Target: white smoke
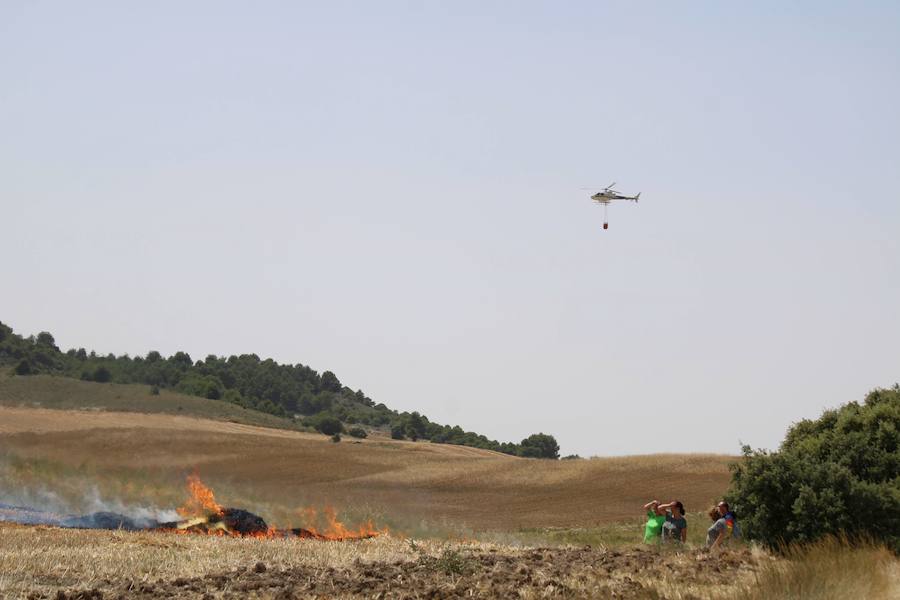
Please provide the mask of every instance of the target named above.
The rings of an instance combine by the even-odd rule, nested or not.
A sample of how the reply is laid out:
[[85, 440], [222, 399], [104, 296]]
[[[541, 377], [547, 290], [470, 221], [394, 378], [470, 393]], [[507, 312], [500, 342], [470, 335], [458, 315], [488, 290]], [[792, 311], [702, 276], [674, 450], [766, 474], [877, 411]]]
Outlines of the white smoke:
[[84, 495], [84, 504], [86, 512], [110, 512], [123, 515], [139, 522], [169, 522], [176, 521], [181, 518], [174, 509], [164, 509], [152, 506], [127, 504], [118, 499], [104, 498], [96, 486], [92, 486]]
[[[67, 478], [65, 482], [57, 480], [57, 486], [47, 483], [37, 483], [33, 480], [25, 481], [11, 464], [0, 457], [0, 521], [13, 521], [25, 524], [63, 524], [75, 517], [86, 516], [96, 513], [113, 513], [129, 519], [140, 527], [151, 527], [157, 523], [177, 521], [181, 518], [174, 509], [160, 507], [149, 504], [125, 502], [118, 498], [106, 497], [96, 485], [81, 482], [76, 478]], [[91, 519], [78, 521], [88, 523]]]

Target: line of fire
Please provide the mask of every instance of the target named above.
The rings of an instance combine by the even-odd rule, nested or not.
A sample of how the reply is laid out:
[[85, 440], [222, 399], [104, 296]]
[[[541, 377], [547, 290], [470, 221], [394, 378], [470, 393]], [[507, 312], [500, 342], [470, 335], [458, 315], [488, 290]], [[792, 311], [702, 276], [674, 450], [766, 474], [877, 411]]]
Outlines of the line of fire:
[[182, 519], [169, 522], [162, 522], [150, 519], [138, 519], [122, 514], [106, 511], [74, 516], [59, 516], [25, 507], [0, 505], [0, 521], [9, 521], [29, 525], [41, 524], [68, 528], [137, 531], [154, 531], [163, 533], [208, 535], [262, 538], [299, 538], [326, 541], [348, 541], [369, 539], [388, 533], [387, 528], [377, 529], [370, 520], [356, 527], [348, 527], [337, 519], [337, 512], [331, 507], [319, 511], [309, 508], [303, 510], [308, 522], [315, 522], [320, 515], [326, 524], [321, 528], [310, 525], [283, 529], [269, 526], [263, 518], [244, 509], [224, 507], [216, 501], [213, 491], [203, 483], [195, 473], [187, 477], [188, 501], [176, 511]]

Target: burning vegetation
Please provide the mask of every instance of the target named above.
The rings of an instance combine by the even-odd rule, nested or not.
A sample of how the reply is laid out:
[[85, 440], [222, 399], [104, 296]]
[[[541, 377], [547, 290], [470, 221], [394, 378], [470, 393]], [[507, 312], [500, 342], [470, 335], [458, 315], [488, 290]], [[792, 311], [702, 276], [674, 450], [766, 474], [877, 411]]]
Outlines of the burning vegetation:
[[[262, 538], [293, 537], [331, 541], [342, 541], [366, 539], [386, 533], [386, 530], [377, 530], [370, 520], [355, 529], [347, 527], [337, 519], [337, 512], [332, 508], [326, 508], [322, 512], [326, 525], [321, 530], [312, 525], [283, 529], [279, 529], [268, 525], [264, 519], [244, 509], [224, 507], [217, 502], [213, 491], [202, 482], [194, 473], [187, 478], [187, 486], [189, 497], [186, 503], [178, 509], [178, 514], [183, 518], [179, 522], [159, 523], [156, 529], [188, 534], [204, 534]], [[306, 523], [317, 523], [319, 514], [315, 509], [307, 508], [299, 511], [305, 518]]]
[[282, 529], [270, 526], [262, 517], [241, 508], [224, 507], [216, 501], [213, 491], [202, 482], [195, 473], [187, 478], [188, 500], [176, 510], [180, 520], [164, 522], [148, 519], [136, 519], [115, 512], [98, 512], [85, 515], [61, 516], [41, 512], [25, 507], [0, 506], [0, 520], [14, 521], [26, 524], [42, 524], [81, 529], [116, 529], [134, 531], [154, 531], [187, 534], [266, 538], [286, 538], [291, 537], [329, 541], [344, 541], [368, 539], [387, 533], [386, 529], [377, 529], [370, 520], [355, 528], [349, 527], [338, 520], [336, 511], [329, 507], [321, 511], [310, 508], [297, 510], [307, 526]]

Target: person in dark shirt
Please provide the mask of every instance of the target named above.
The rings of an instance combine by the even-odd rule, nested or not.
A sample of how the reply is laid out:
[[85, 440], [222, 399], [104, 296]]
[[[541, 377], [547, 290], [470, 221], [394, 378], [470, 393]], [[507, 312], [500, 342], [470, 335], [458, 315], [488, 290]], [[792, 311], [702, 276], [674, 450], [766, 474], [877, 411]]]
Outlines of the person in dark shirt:
[[685, 543], [687, 534], [687, 521], [684, 515], [684, 507], [681, 501], [675, 500], [667, 504], [659, 505], [658, 509], [666, 511], [666, 517], [662, 531], [662, 538], [663, 542]]

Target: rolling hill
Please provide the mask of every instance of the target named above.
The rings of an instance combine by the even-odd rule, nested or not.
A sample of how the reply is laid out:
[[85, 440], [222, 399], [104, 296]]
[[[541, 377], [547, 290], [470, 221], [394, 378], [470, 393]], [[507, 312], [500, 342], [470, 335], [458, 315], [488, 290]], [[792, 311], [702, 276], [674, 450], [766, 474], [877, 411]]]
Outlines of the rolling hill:
[[445, 444], [393, 440], [384, 436], [333, 444], [328, 437], [264, 422], [272, 415], [260, 415], [220, 402], [167, 393], [150, 398], [146, 387], [88, 383], [60, 377], [39, 376], [0, 378], [0, 475], [6, 495], [0, 502], [33, 502], [50, 494], [73, 511], [95, 508], [105, 502], [135, 506], [177, 507], [182, 500], [184, 475], [195, 471], [216, 490], [221, 502], [257, 511], [273, 523], [292, 521], [303, 507], [331, 505], [354, 518], [373, 517], [403, 531], [435, 528], [456, 531], [510, 531], [546, 527], [589, 527], [641, 516], [641, 505], [651, 498], [680, 498], [692, 512], [708, 505], [728, 487], [730, 457], [711, 455], [667, 455], [555, 461], [520, 458], [488, 450]]
[[100, 383], [147, 384], [155, 394], [167, 390], [210, 400], [221, 400], [240, 407], [280, 417], [298, 420], [305, 426], [331, 432], [350, 426], [388, 431], [393, 439], [427, 439], [434, 442], [469, 446], [499, 451], [511, 455], [541, 458], [558, 458], [559, 446], [553, 437], [544, 433], [534, 434], [517, 443], [496, 441], [457, 426], [443, 425], [433, 422], [418, 412], [399, 412], [371, 399], [360, 389], [354, 391], [341, 383], [332, 371], [320, 373], [302, 364], [280, 364], [271, 359], [261, 359], [256, 353], [223, 357], [212, 355], [196, 362], [185, 352], [180, 351], [166, 358], [152, 350], [144, 356], [101, 354], [81, 348], [61, 351], [52, 335], [45, 331], [27, 338], [17, 334], [7, 325], [0, 323], [0, 367], [7, 366], [18, 376], [55, 375]]

